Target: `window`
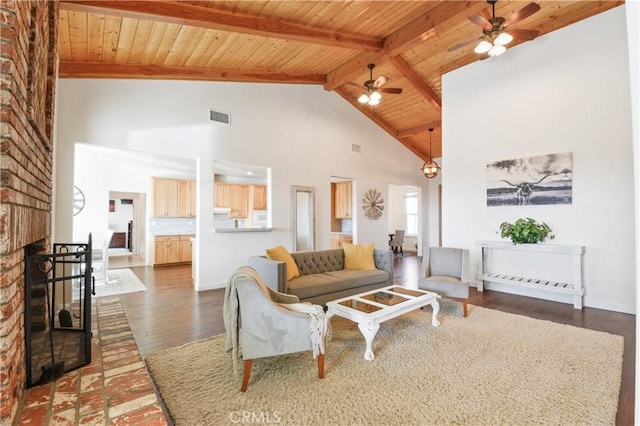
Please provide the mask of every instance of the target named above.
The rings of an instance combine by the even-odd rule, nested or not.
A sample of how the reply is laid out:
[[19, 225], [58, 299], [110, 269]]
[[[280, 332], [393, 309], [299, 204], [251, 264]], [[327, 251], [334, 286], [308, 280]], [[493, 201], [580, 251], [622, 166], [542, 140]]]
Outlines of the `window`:
[[418, 198], [417, 193], [406, 193], [404, 199], [404, 212], [406, 224], [407, 235], [411, 235], [416, 236], [418, 233]]

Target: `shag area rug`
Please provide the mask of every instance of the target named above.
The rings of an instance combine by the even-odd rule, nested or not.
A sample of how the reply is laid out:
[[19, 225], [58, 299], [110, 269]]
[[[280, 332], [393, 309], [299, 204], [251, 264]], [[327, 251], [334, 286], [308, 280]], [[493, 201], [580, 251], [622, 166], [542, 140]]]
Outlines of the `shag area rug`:
[[369, 362], [363, 359], [365, 344], [356, 324], [338, 317], [332, 319], [333, 339], [328, 342], [325, 361], [325, 379], [317, 378], [317, 363], [309, 352], [255, 360], [247, 393], [240, 393], [243, 363], [239, 363], [239, 374], [234, 376], [230, 354], [224, 351], [224, 334], [151, 354], [146, 359], [148, 368], [175, 425], [213, 425], [247, 423], [275, 423], [287, 425], [386, 425], [499, 424], [598, 425], [615, 424], [622, 369], [623, 337], [473, 306], [467, 318], [462, 317], [459, 305], [443, 300], [439, 317], [440, 328], [431, 327], [431, 309], [415, 311], [382, 324], [374, 341], [375, 361]]

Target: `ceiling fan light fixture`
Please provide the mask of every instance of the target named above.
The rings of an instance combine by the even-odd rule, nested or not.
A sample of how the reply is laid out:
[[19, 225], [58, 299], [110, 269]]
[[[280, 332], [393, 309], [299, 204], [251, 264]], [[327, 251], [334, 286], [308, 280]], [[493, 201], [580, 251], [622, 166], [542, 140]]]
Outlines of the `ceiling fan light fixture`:
[[506, 48], [503, 46], [499, 45], [495, 45], [488, 51], [488, 55], [493, 57], [494, 56], [498, 56], [502, 54], [506, 51]]
[[374, 91], [374, 92], [370, 94], [370, 99], [373, 100], [375, 100], [374, 99], [379, 101], [380, 100], [382, 96], [380, 92], [376, 91]]
[[473, 52], [480, 54], [488, 52], [493, 46], [492, 43], [491, 43], [486, 40], [482, 40], [476, 47]]
[[365, 93], [364, 93], [358, 98], [358, 102], [361, 103], [368, 103], [370, 99], [368, 95]]
[[380, 98], [375, 98], [371, 97], [368, 103], [369, 105], [374, 106], [379, 104], [380, 102]]
[[494, 45], [499, 46], [503, 46], [509, 44], [512, 40], [513, 42], [513, 36], [507, 32], [502, 32], [496, 37], [494, 41]]

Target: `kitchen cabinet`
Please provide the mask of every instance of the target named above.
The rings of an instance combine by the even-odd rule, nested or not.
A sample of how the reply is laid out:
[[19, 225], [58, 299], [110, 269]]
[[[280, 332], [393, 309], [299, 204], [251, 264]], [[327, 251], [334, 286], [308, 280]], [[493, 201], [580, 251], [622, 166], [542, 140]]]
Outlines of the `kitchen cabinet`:
[[267, 185], [253, 185], [253, 210], [267, 210]]
[[153, 178], [153, 213], [154, 217], [196, 217], [196, 182], [187, 180], [157, 178]]
[[343, 234], [339, 234], [333, 233], [335, 234], [331, 234], [331, 240], [330, 238], [331, 248], [333, 249], [337, 249], [342, 248], [342, 244], [347, 243], [352, 243], [353, 241], [352, 235]]
[[195, 236], [191, 235], [180, 235], [179, 239], [180, 243], [180, 262], [188, 263], [192, 262], [192, 243], [191, 239]]
[[231, 208], [230, 195], [230, 190], [231, 184], [216, 182], [214, 185], [214, 207], [219, 208]]
[[230, 187], [230, 209], [229, 217], [234, 218], [247, 218], [249, 211], [248, 206], [249, 186], [245, 185], [231, 184]]
[[176, 263], [180, 263], [180, 237], [176, 235], [177, 236], [156, 236], [154, 244], [155, 251], [154, 252], [154, 266]]
[[153, 193], [154, 197], [153, 206], [153, 213], [155, 217], [178, 217], [178, 180], [174, 179], [167, 179], [153, 178]]
[[169, 236], [156, 236], [154, 242], [154, 267], [159, 266], [184, 263], [187, 264], [192, 262], [192, 247], [191, 238], [195, 237], [191, 235], [173, 235]]
[[352, 181], [347, 181], [345, 182], [335, 182], [335, 207], [334, 214], [335, 218], [340, 219], [348, 219], [352, 218]]
[[178, 180], [178, 217], [196, 217], [196, 182], [187, 180]]

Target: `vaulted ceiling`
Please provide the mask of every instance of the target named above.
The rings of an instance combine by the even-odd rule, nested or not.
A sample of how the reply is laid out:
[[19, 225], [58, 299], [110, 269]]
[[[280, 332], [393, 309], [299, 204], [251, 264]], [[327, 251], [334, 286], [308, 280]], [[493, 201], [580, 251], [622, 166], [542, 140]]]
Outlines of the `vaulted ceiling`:
[[[180, 1], [60, 0], [58, 39], [59, 71], [60, 78], [159, 79], [269, 83], [314, 84], [338, 94], [423, 160], [430, 157], [428, 128], [433, 127], [433, 157], [441, 157], [441, 75], [488, 56], [474, 53], [475, 42], [449, 52], [457, 44], [483, 35], [482, 29], [466, 18], [474, 14], [489, 19], [492, 15], [491, 5], [484, 1], [305, 1], [301, 0], [233, 1]], [[531, 29], [540, 31], [540, 36], [620, 5], [625, 1], [558, 1], [538, 0], [541, 10], [513, 25], [513, 29]], [[373, 79], [383, 75], [388, 78], [384, 88], [402, 88], [402, 94], [383, 93], [380, 104], [373, 106], [358, 103], [357, 99], [364, 90], [350, 83], [362, 84], [370, 78], [369, 63], [374, 63]], [[495, 5], [495, 15], [507, 18], [531, 2], [500, 0]], [[535, 43], [515, 39], [507, 49], [522, 42]]]

